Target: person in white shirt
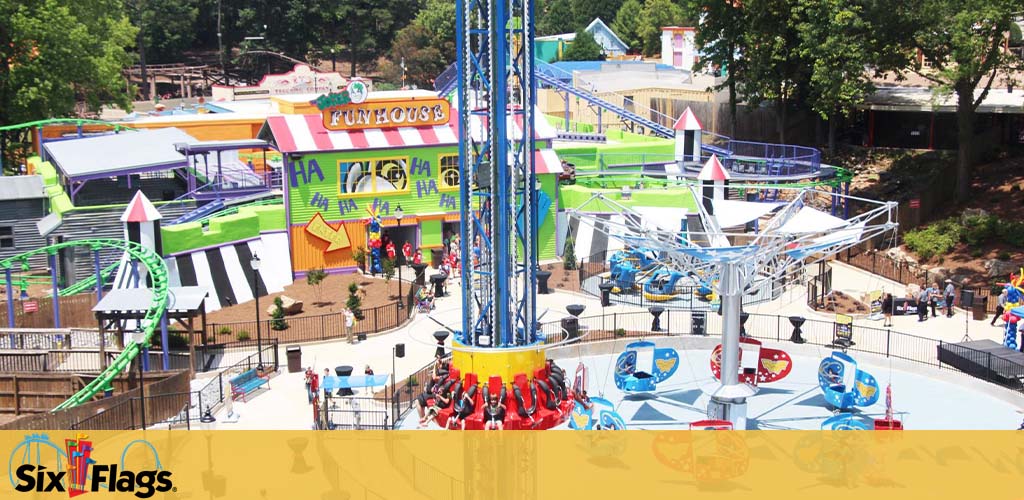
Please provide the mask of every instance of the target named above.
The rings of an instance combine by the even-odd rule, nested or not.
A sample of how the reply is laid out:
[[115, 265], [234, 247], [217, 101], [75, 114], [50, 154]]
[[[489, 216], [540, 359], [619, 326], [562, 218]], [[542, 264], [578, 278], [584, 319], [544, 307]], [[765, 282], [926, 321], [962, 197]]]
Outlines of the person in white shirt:
[[953, 284], [952, 280], [948, 279], [945, 281], [946, 285], [944, 292], [945, 297], [947, 318], [953, 318], [953, 308], [955, 296], [955, 288]]

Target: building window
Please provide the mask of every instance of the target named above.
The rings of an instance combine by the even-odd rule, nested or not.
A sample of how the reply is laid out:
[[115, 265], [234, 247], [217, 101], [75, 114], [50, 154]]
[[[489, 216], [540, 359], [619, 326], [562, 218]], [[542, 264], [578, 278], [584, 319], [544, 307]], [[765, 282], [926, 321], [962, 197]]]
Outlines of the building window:
[[370, 194], [390, 194], [407, 192], [409, 187], [408, 158], [387, 158], [371, 160], [356, 160], [339, 162], [339, 192], [340, 196]]
[[0, 226], [0, 248], [15, 248], [15, 243], [14, 226]]
[[442, 155], [439, 159], [439, 190], [443, 191], [448, 190], [455, 190], [459, 189], [460, 182], [459, 161], [458, 155]]

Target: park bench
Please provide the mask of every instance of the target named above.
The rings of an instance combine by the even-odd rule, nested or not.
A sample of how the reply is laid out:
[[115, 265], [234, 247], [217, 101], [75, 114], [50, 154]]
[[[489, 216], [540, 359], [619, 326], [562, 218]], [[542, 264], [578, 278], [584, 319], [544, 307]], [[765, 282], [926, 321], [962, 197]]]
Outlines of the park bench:
[[255, 369], [251, 369], [229, 380], [231, 388], [231, 396], [233, 400], [240, 396], [245, 403], [247, 394], [254, 391], [265, 384], [269, 387], [269, 377], [258, 375]]

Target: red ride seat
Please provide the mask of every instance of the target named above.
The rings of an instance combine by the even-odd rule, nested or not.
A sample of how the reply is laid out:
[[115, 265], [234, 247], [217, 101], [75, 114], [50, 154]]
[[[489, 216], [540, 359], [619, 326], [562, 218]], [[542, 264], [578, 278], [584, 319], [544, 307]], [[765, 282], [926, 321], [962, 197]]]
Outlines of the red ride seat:
[[[546, 368], [536, 369], [534, 379], [532, 383], [536, 384], [538, 401], [535, 417], [537, 421], [542, 422], [537, 428], [548, 429], [558, 424], [561, 416], [558, 399], [551, 387], [551, 383]], [[548, 390], [544, 390], [545, 385]]]

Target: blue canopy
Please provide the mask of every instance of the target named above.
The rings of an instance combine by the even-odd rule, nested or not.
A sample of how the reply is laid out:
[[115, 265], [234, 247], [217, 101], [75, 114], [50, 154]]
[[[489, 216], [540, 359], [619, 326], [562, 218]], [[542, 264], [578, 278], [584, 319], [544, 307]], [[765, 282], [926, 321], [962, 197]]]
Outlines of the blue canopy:
[[388, 374], [376, 375], [369, 376], [363, 375], [342, 377], [334, 376], [324, 377], [321, 383], [324, 390], [332, 390], [342, 388], [357, 388], [378, 386], [382, 386], [386, 385], [390, 377]]

